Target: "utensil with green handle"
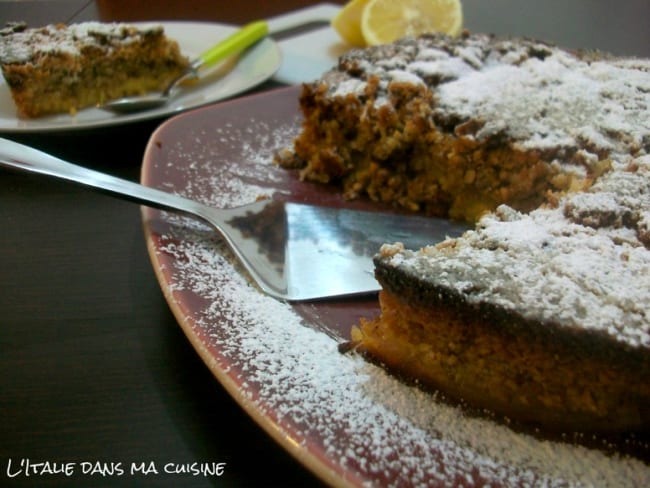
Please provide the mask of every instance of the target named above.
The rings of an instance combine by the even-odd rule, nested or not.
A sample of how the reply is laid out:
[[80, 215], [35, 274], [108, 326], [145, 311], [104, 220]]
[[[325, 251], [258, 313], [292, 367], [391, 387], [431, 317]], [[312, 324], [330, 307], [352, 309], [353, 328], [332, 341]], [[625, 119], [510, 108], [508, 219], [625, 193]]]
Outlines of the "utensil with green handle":
[[248, 24], [204, 52], [191, 62], [186, 71], [176, 78], [160, 93], [121, 98], [110, 101], [100, 107], [104, 109], [118, 113], [130, 113], [157, 108], [167, 103], [174, 92], [182, 82], [197, 77], [201, 69], [212, 66], [234, 54], [244, 50], [268, 35], [268, 25], [266, 21], [256, 21]]

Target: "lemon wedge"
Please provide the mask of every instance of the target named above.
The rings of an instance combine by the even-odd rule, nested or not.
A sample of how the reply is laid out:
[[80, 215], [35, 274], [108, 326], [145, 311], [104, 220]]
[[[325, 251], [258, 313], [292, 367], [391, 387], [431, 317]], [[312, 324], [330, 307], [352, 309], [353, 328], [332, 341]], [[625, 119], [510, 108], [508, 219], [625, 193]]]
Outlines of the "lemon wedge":
[[[462, 7], [459, 0], [368, 0], [362, 10], [360, 29], [366, 45], [372, 45], [390, 43], [403, 36], [416, 36], [426, 33], [439, 32], [455, 36], [461, 32], [463, 23]], [[363, 3], [354, 1], [350, 3]]]
[[361, 19], [363, 11], [369, 0], [351, 0], [342, 8], [332, 20], [331, 24], [334, 29], [341, 37], [344, 41], [354, 46], [360, 47], [364, 47], [366, 43], [361, 30]]

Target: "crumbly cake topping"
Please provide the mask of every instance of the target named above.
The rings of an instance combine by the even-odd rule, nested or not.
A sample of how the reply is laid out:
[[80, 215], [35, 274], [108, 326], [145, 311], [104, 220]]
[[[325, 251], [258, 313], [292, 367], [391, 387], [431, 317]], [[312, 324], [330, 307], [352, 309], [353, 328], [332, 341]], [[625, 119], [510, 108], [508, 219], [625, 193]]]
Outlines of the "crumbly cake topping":
[[439, 125], [452, 129], [471, 120], [474, 132], [463, 131], [464, 136], [487, 140], [493, 138], [512, 141], [515, 147], [526, 150], [534, 149], [560, 156], [572, 156], [576, 149], [582, 153], [578, 163], [587, 166], [612, 155], [650, 153], [650, 60], [613, 58], [597, 53], [573, 53], [541, 42], [523, 39], [500, 39], [487, 35], [466, 35], [453, 39], [440, 35], [406, 38], [394, 44], [352, 51], [341, 59], [338, 67], [326, 74], [321, 80], [328, 84], [332, 95], [353, 94], [363, 96], [368, 80], [376, 76], [380, 81], [374, 105], [390, 105], [389, 85], [397, 80], [426, 85], [434, 92], [432, 115]]
[[588, 191], [571, 194], [563, 200], [557, 208], [542, 208], [525, 215], [504, 205], [480, 220], [475, 230], [469, 231], [461, 239], [449, 239], [442, 243], [419, 251], [405, 250], [399, 245], [385, 245], [381, 252], [384, 262], [420, 279], [457, 291], [472, 303], [488, 302], [534, 320], [604, 333], [620, 343], [635, 347], [650, 348], [650, 242], [647, 229], [650, 212], [650, 156], [645, 156], [624, 167], [616, 168], [605, 175]]
[[107, 51], [116, 46], [123, 45], [139, 41], [143, 36], [162, 33], [162, 26], [156, 26], [141, 28], [119, 23], [84, 22], [67, 26], [60, 24], [28, 29], [22, 24], [14, 24], [0, 31], [0, 64], [27, 63], [35, 63], [40, 56], [50, 54], [62, 54], [76, 56], [80, 54], [84, 48], [92, 47]]

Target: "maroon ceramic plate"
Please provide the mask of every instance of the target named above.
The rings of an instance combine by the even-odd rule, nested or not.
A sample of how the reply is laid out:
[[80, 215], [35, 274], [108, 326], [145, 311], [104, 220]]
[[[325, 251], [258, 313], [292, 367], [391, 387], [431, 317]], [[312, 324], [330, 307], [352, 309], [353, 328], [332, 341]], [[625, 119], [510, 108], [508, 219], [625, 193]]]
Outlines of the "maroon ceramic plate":
[[[622, 456], [609, 456], [599, 450], [536, 439], [486, 419], [467, 416], [459, 408], [445, 404], [434, 395], [402, 383], [354, 353], [340, 354], [338, 344], [349, 339], [350, 329], [362, 317], [372, 317], [379, 311], [375, 297], [295, 305], [285, 304], [260, 293], [232, 259], [230, 253], [210, 229], [185, 217], [144, 209], [145, 232], [153, 267], [166, 297], [185, 334], [215, 376], [240, 404], [277, 442], [327, 483], [343, 486], [461, 486], [574, 485], [648, 486], [650, 468], [639, 460]], [[343, 201], [332, 188], [300, 182], [294, 174], [272, 165], [274, 152], [289, 147], [301, 124], [297, 101], [301, 88], [292, 87], [219, 104], [180, 115], [164, 124], [153, 134], [145, 153], [142, 177], [143, 183], [218, 206], [239, 205], [276, 192], [284, 192], [291, 200], [328, 205], [367, 207], [367, 203]]]

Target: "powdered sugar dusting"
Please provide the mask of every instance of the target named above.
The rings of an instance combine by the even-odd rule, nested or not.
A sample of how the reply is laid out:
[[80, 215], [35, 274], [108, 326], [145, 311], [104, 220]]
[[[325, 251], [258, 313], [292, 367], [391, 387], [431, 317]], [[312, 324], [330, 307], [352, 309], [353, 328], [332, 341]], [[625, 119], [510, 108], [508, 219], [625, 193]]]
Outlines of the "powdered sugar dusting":
[[[445, 404], [430, 394], [404, 384], [354, 354], [339, 354], [336, 341], [304, 320], [288, 305], [261, 294], [242, 274], [223, 244], [198, 227], [182, 227], [171, 225], [157, 250], [160, 259], [170, 259], [169, 295], [188, 293], [201, 298], [202, 308], [190, 311], [187, 323], [211, 355], [213, 368], [222, 369], [237, 385], [245, 401], [274, 422], [295, 442], [311, 452], [323, 452], [344, 478], [367, 480], [362, 484], [393, 486], [476, 486], [480, 485], [531, 486], [644, 486], [650, 479], [648, 467], [632, 458], [605, 455], [600, 451], [534, 439], [486, 420], [467, 417], [458, 409]], [[166, 161], [157, 161], [156, 172], [181, 171], [185, 185], [175, 191], [209, 203], [226, 206], [246, 202], [261, 192], [282, 189], [275, 179], [271, 153], [289, 145], [298, 123], [264, 128], [250, 120], [257, 133], [269, 134], [267, 138], [254, 137], [255, 144], [250, 144], [251, 136], [240, 124], [199, 129], [170, 147]], [[245, 165], [218, 165], [223, 147], [238, 148]]]
[[103, 51], [110, 50], [113, 45], [124, 45], [138, 41], [145, 35], [164, 30], [161, 26], [142, 28], [120, 23], [105, 23], [90, 21], [65, 26], [61, 25], [49, 25], [42, 27], [23, 30], [16, 32], [7, 31], [4, 36], [0, 34], [0, 60], [2, 64], [31, 62], [36, 63], [38, 57], [46, 54], [59, 53], [74, 56], [78, 56], [83, 48], [94, 48]]
[[[442, 85], [439, 93], [441, 110], [447, 110], [467, 118], [477, 116], [487, 122], [476, 137], [484, 137], [505, 130], [523, 149], [582, 146], [585, 139], [601, 149], [617, 148], [622, 151], [630, 145], [641, 147], [643, 135], [650, 133], [647, 111], [650, 95], [637, 91], [637, 87], [650, 88], [650, 62], [642, 69], [622, 68], [615, 64], [600, 62], [587, 63], [561, 51], [550, 50], [544, 59], [533, 57], [517, 65], [501, 64], [487, 59], [481, 70], [476, 70], [469, 75]], [[622, 144], [618, 137], [626, 133], [629, 139]]]

